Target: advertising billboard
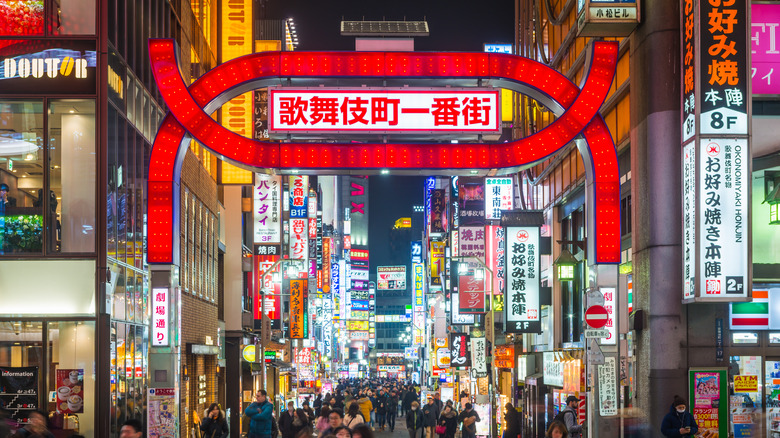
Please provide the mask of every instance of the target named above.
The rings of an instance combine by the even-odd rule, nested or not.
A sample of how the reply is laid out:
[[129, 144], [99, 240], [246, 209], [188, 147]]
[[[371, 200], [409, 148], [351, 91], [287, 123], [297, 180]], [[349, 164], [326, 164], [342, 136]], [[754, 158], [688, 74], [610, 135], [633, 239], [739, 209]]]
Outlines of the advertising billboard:
[[377, 269], [377, 290], [406, 290], [406, 266], [379, 266]]
[[507, 246], [509, 250], [507, 268], [508, 279], [507, 284], [505, 311], [505, 331], [509, 333], [541, 333], [540, 304], [539, 298], [541, 285], [540, 270], [540, 228], [532, 226], [524, 227], [506, 227]]

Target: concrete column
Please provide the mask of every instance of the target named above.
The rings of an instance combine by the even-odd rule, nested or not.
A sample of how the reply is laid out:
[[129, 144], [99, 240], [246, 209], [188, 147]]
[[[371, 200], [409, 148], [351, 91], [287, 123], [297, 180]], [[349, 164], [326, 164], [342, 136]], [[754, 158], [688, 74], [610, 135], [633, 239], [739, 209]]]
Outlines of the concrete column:
[[643, 21], [631, 36], [630, 53], [632, 193], [633, 217], [633, 281], [635, 308], [644, 312], [645, 329], [636, 335], [637, 375], [635, 400], [642, 420], [647, 426], [646, 436], [658, 436], [660, 424], [675, 394], [685, 395], [687, 391], [686, 371], [688, 366], [687, 337], [687, 319], [681, 302], [682, 292], [681, 170], [680, 75], [680, 1], [660, 0], [646, 0], [643, 5]]

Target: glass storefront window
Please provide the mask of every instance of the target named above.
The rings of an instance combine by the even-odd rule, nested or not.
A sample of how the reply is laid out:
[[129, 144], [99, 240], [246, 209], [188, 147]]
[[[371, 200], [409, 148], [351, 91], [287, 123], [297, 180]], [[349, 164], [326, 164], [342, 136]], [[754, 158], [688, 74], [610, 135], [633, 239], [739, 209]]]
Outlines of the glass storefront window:
[[[0, 369], [7, 371], [9, 375], [2, 380], [2, 387], [13, 387], [18, 391], [30, 391], [32, 395], [25, 396], [20, 399], [0, 394], [0, 402], [7, 409], [11, 411], [11, 419], [22, 423], [27, 417], [27, 412], [23, 410], [15, 410], [15, 403], [32, 404], [37, 408], [45, 397], [40, 388], [45, 370], [43, 353], [42, 322], [34, 321], [6, 321], [0, 323]], [[3, 394], [12, 392], [4, 389]]]
[[86, 437], [94, 437], [95, 395], [95, 326], [94, 322], [70, 321], [68, 322], [51, 322], [47, 324], [48, 328], [49, 367], [47, 380], [49, 393], [55, 394], [53, 403], [52, 397], [48, 398], [48, 412], [55, 413], [52, 417], [52, 428], [75, 432]]
[[0, 0], [0, 36], [24, 36], [43, 35], [44, 31], [44, 0]]
[[96, 11], [96, 0], [54, 0], [52, 3], [52, 24], [51, 22], [52, 33], [56, 35], [95, 35]]
[[44, 142], [43, 123], [43, 106], [40, 100], [0, 100], [0, 181], [1, 187], [8, 190], [0, 190], [0, 254], [23, 253], [41, 253], [43, 244], [43, 203], [41, 199], [43, 192], [43, 146]]
[[770, 332], [768, 336], [769, 336], [769, 343], [772, 344], [780, 344], [780, 332]]
[[758, 332], [732, 332], [732, 344], [758, 344]]
[[53, 252], [70, 253], [90, 253], [95, 251], [95, 203], [96, 169], [95, 110], [94, 99], [63, 99], [50, 101], [48, 122], [50, 185], [49, 195], [42, 204], [48, 209], [49, 224], [46, 228], [49, 250]]
[[730, 375], [731, 382], [730, 389], [729, 422], [733, 436], [739, 437], [762, 436], [760, 422], [762, 407], [761, 395], [762, 383], [762, 356], [730, 356]]

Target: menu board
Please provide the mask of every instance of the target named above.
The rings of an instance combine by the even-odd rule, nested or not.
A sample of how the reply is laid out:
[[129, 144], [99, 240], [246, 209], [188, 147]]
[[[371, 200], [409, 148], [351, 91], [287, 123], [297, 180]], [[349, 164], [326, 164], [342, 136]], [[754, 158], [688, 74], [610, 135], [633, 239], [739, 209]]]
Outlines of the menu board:
[[57, 387], [56, 391], [57, 403], [57, 411], [69, 414], [79, 413], [83, 413], [84, 397], [84, 369], [56, 369], [56, 381]]
[[22, 423], [26, 422], [29, 412], [38, 409], [38, 367], [0, 367], [0, 403], [9, 413], [11, 419]]

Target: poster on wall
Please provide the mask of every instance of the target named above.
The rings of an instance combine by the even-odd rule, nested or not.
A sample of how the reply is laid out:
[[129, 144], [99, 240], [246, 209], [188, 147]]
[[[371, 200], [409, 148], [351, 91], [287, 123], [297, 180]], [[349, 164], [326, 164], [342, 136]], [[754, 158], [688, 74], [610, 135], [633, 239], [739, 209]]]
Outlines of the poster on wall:
[[599, 393], [599, 412], [602, 417], [613, 416], [617, 415], [618, 406], [616, 376], [616, 357], [606, 357], [604, 365], [598, 365]]
[[10, 412], [10, 418], [18, 422], [26, 422], [29, 413], [38, 409], [38, 367], [0, 367], [0, 403], [6, 410]]
[[697, 437], [719, 436], [728, 437], [728, 391], [727, 368], [712, 368], [708, 369], [692, 368], [689, 372], [689, 397], [690, 409], [699, 428]]
[[175, 388], [149, 388], [147, 399], [147, 436], [150, 438], [168, 438], [178, 436], [179, 430], [178, 431], [177, 397]]
[[57, 410], [66, 414], [83, 413], [84, 399], [84, 369], [56, 369], [57, 393]]

